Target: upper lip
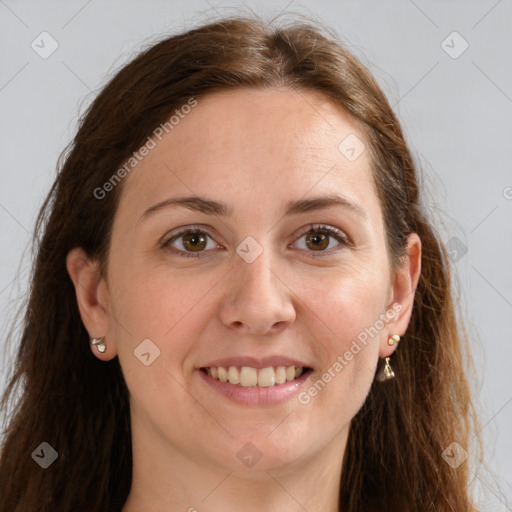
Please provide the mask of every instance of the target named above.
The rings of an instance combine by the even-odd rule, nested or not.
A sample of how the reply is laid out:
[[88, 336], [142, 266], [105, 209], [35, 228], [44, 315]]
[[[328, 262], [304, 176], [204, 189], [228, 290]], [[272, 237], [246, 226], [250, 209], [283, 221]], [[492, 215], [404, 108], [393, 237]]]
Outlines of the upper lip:
[[270, 356], [262, 358], [256, 358], [249, 356], [241, 356], [239, 357], [229, 357], [212, 361], [200, 366], [200, 368], [223, 367], [227, 367], [231, 366], [240, 367], [246, 366], [259, 369], [269, 367], [280, 367], [278, 366], [288, 367], [292, 366], [299, 367], [309, 367], [307, 364], [299, 360], [284, 356]]

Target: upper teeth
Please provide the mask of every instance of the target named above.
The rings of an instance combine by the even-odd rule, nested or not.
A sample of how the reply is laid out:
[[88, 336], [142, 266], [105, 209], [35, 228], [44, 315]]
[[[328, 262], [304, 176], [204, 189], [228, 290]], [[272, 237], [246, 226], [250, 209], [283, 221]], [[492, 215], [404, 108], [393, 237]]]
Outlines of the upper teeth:
[[244, 366], [239, 370], [237, 366], [231, 366], [227, 367], [210, 367], [205, 369], [208, 375], [223, 382], [229, 382], [230, 384], [239, 385], [246, 387], [269, 387], [293, 380], [302, 374], [303, 367], [298, 367], [292, 366], [288, 367], [280, 366], [275, 368], [269, 367], [258, 369], [252, 367]]

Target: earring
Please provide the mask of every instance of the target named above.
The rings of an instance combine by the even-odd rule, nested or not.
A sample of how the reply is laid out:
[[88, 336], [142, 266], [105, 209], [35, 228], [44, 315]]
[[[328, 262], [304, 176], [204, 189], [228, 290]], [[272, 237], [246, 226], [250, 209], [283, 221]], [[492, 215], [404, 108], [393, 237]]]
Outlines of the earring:
[[99, 337], [101, 338], [95, 338], [91, 339], [91, 345], [95, 345], [100, 353], [104, 353], [106, 350], [106, 345], [104, 339], [104, 337]]
[[381, 382], [395, 378], [395, 375], [391, 366], [389, 362], [390, 358], [386, 356], [385, 361], [385, 365], [381, 370], [375, 379]]
[[[395, 374], [390, 364], [390, 357], [385, 357], [385, 365], [377, 377], [377, 380], [381, 381], [388, 380], [395, 378]], [[388, 345], [392, 346], [400, 342], [400, 336], [396, 334], [393, 335], [388, 338]]]
[[385, 358], [384, 375], [386, 380], [389, 380], [395, 378], [395, 375], [389, 362], [390, 358], [388, 357]]
[[388, 339], [388, 343], [391, 347], [392, 346], [399, 343], [400, 341], [400, 336], [396, 334], [394, 334]]

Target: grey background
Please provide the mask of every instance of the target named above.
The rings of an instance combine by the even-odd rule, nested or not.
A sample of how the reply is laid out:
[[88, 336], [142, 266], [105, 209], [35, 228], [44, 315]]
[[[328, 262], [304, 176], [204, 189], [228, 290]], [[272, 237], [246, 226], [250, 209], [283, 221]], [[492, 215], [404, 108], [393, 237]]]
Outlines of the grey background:
[[[372, 70], [395, 108], [422, 171], [426, 206], [440, 217], [437, 224], [453, 252], [453, 266], [458, 275], [459, 299], [466, 312], [466, 323], [474, 338], [473, 349], [479, 373], [473, 377], [485, 440], [486, 460], [492, 473], [477, 476], [475, 492], [482, 510], [512, 510], [512, 365], [512, 291], [512, 58], [512, 4], [506, 0], [452, 2], [400, 1], [327, 1], [227, 2], [208, 0], [132, 2], [90, 0], [61, 2], [0, 0], [0, 255], [0, 322], [3, 341], [17, 306], [24, 300], [30, 266], [29, 239], [38, 209], [53, 180], [57, 157], [75, 133], [77, 118], [102, 84], [141, 46], [167, 34], [190, 28], [212, 16], [256, 12], [268, 20], [281, 12], [303, 13], [335, 29], [347, 46]], [[56, 51], [46, 59], [41, 58], [30, 45], [45, 30], [59, 43]], [[1, 364], [0, 389], [5, 385], [5, 369], [13, 356], [5, 353]], [[469, 46], [461, 55], [465, 40]]]

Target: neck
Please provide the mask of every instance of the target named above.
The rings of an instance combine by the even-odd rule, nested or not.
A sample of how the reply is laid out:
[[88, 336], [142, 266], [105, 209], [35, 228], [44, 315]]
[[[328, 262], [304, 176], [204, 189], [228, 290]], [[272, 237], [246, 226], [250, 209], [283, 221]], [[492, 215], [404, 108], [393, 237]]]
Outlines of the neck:
[[278, 467], [265, 467], [263, 459], [250, 469], [243, 471], [238, 467], [234, 469], [222, 465], [221, 460], [217, 466], [204, 464], [172, 446], [157, 434], [149, 440], [139, 439], [136, 428], [132, 430], [133, 475], [130, 493], [122, 512], [165, 512], [172, 511], [195, 512], [211, 512], [221, 510], [228, 512], [260, 512], [264, 510], [270, 512], [338, 512], [342, 463], [350, 425], [347, 425], [320, 451], [311, 458], [300, 463], [291, 461]]

